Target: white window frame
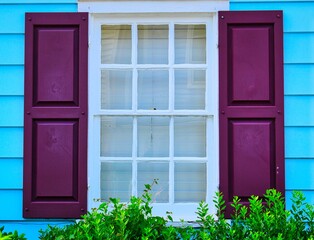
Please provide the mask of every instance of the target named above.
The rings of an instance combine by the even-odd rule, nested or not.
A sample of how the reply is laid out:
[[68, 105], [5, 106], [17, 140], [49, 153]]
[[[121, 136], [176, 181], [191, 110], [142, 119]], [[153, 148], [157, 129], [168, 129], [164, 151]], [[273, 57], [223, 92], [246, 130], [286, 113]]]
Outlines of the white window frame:
[[[211, 155], [206, 157], [214, 160], [207, 162], [207, 191], [206, 200], [209, 204], [209, 211], [213, 213], [216, 211], [212, 202], [213, 197], [219, 186], [219, 170], [218, 99], [218, 10], [229, 10], [229, 2], [225, 0], [214, 1], [202, 0], [184, 1], [186, 0], [174, 1], [92, 1], [79, 1], [78, 8], [79, 12], [89, 12], [89, 73], [88, 94], [89, 98], [88, 131], [88, 209], [96, 207], [100, 204], [93, 199], [100, 199], [100, 163], [99, 159], [100, 139], [100, 117], [104, 112], [100, 108], [100, 70], [101, 62], [100, 57], [101, 45], [100, 26], [103, 24], [128, 24], [131, 20], [132, 22], [159, 23], [173, 23], [177, 22], [193, 24], [206, 22], [207, 27], [206, 36], [206, 44], [207, 48], [206, 61], [207, 68], [206, 103], [209, 103], [209, 95], [211, 100], [210, 105], [206, 104], [206, 110], [193, 111], [192, 115], [210, 115], [212, 119], [207, 122], [207, 132], [206, 136], [209, 143], [205, 151]], [[165, 216], [167, 211], [171, 211], [175, 221], [182, 219], [188, 221], [192, 221], [196, 220], [196, 210], [199, 203], [175, 203], [171, 204], [159, 203], [153, 205], [153, 213], [161, 216]], [[150, 114], [154, 115], [154, 111], [142, 113], [138, 110], [136, 114], [137, 116]], [[182, 115], [190, 115], [189, 111], [182, 110]], [[110, 114], [110, 110], [105, 112]]]

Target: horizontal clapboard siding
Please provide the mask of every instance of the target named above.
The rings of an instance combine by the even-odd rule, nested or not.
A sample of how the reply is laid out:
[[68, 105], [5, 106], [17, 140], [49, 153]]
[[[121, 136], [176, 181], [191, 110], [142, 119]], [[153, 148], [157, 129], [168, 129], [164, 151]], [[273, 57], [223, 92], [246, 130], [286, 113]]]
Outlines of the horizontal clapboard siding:
[[[314, 171], [314, 159], [308, 158], [310, 159], [287, 159], [286, 162], [286, 189], [289, 190], [301, 190], [305, 189], [305, 190], [314, 188], [314, 183], [312, 175]], [[294, 178], [294, 176], [299, 176], [298, 178]]]
[[22, 184], [23, 164], [23, 159], [21, 158], [0, 158], [0, 190], [7, 189], [20, 189], [22, 188]]
[[[58, 3], [62, 5], [59, 5], [64, 7], [65, 4], [69, 4], [70, 3], [74, 4], [75, 7], [78, 1], [76, 0], [0, 0], [0, 4], [4, 5], [7, 4], [25, 4], [29, 5], [41, 3], [39, 4], [51, 4]], [[42, 11], [44, 12], [43, 8]]]
[[[288, 158], [293, 158], [297, 159], [302, 158], [310, 158], [308, 159], [314, 158], [314, 127], [306, 127], [300, 126], [302, 127], [285, 127], [285, 157]], [[314, 177], [313, 175], [312, 178], [308, 180], [313, 182]], [[293, 178], [297, 178], [301, 176], [293, 176]], [[302, 163], [299, 164], [302, 165]]]
[[284, 72], [285, 80], [285, 94], [286, 96], [291, 95], [314, 95], [314, 64], [286, 64], [284, 68], [285, 74]]
[[1, 51], [0, 58], [0, 66], [11, 65], [23, 65], [24, 63], [24, 34], [0, 34], [0, 53]]
[[312, 1], [295, 1], [279, 0], [277, 1], [230, 1], [230, 9], [233, 10], [282, 10], [284, 17], [284, 32], [314, 32], [314, 20], [313, 16], [314, 2]]
[[284, 36], [284, 60], [285, 64], [313, 64], [314, 62], [314, 33], [310, 32], [312, 33], [285, 33]]
[[25, 25], [24, 21], [26, 12], [77, 12], [77, 0], [0, 0], [0, 12], [1, 16], [0, 27], [0, 109], [1, 116], [0, 121], [0, 202], [2, 209], [0, 215], [0, 226], [5, 226], [5, 231], [12, 231], [17, 230], [21, 233], [26, 233], [27, 240], [38, 239], [39, 234], [37, 230], [46, 228], [48, 224], [53, 225], [63, 225], [71, 223], [73, 221], [56, 221], [49, 220], [29, 221], [22, 218], [23, 168], [23, 122], [24, 92], [24, 39]]
[[270, 0], [257, 0], [253, 1], [243, 0], [232, 0], [230, 3], [230, 10], [283, 10], [284, 20], [284, 74], [285, 82], [284, 86], [285, 98], [285, 140], [286, 174], [285, 178], [286, 186], [287, 207], [291, 208], [291, 198], [293, 190], [302, 190], [310, 203], [314, 203], [314, 110], [314, 29], [314, 0], [308, 0], [299, 1], [289, 0], [280, 1]]
[[5, 189], [1, 189], [0, 192], [0, 204], [2, 209], [1, 212], [0, 217], [0, 221], [3, 220], [9, 221], [18, 220], [23, 220], [22, 215], [22, 189], [16, 190], [18, 189], [9, 189], [11, 190]]
[[302, 96], [296, 95], [288, 95], [290, 96], [285, 96], [285, 126], [290, 127], [314, 127], [314, 96], [312, 95], [300, 95]]
[[23, 103], [24, 99], [23, 96], [0, 96], [0, 113], [3, 113], [1, 118], [0, 119], [0, 126], [3, 127], [22, 127], [23, 125]]
[[[0, 26], [0, 34], [15, 34], [24, 33], [24, 20], [25, 12], [42, 12], [44, 7], [44, 12], [72, 12], [76, 10], [76, 4], [59, 4], [51, 2], [51, 3], [43, 5], [44, 4], [19, 4], [21, 3], [15, 4], [5, 4], [0, 7], [0, 13], [1, 17]], [[10, 24], [6, 23], [10, 22]]]
[[1, 145], [0, 152], [0, 158], [14, 158], [18, 157], [19, 158], [23, 157], [23, 128], [21, 127], [0, 127], [0, 147]]
[[[18, 221], [10, 222], [1, 222], [0, 220], [0, 226], [4, 226], [6, 232], [13, 232], [18, 229], [20, 234], [21, 233], [25, 233], [28, 238], [26, 239], [31, 240], [38, 240], [39, 238], [39, 231], [40, 229], [45, 230], [47, 227], [47, 223], [43, 221], [35, 222]], [[62, 227], [70, 223], [68, 222], [70, 221], [65, 221], [59, 220], [61, 221], [53, 221], [49, 222], [50, 227], [51, 226], [55, 226]], [[74, 222], [69, 222], [72, 223]]]
[[24, 91], [24, 69], [23, 65], [0, 65], [0, 96], [14, 96], [12, 95], [22, 96]]

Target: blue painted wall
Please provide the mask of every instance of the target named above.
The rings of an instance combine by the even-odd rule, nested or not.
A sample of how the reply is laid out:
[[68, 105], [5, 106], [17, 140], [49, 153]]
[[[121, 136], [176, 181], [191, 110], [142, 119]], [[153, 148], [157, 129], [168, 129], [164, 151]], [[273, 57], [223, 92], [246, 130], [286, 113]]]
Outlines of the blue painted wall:
[[[22, 218], [22, 188], [23, 148], [23, 133], [24, 49], [24, 12], [68, 12], [77, 11], [77, 0], [0, 0], [0, 13], [1, 17], [0, 26], [0, 118], [0, 204], [1, 208], [0, 215], [0, 226], [4, 225], [6, 230], [11, 231], [16, 229], [25, 233], [28, 239], [38, 239], [38, 229], [47, 227], [47, 223], [54, 225], [65, 225], [67, 221], [52, 221], [42, 220], [30, 221]], [[287, 197], [291, 194], [292, 190], [303, 190], [310, 202], [314, 203], [314, 62], [314, 1], [306, 0], [301, 1], [291, 0], [230, 0], [230, 10], [284, 10], [284, 34], [285, 110], [286, 182], [286, 189]]]
[[57, 221], [38, 220], [34, 221], [26, 220], [22, 218], [22, 188], [23, 166], [23, 112], [24, 70], [24, 18], [25, 12], [70, 12], [77, 11], [77, 0], [0, 0], [0, 14], [1, 18], [0, 25], [0, 204], [1, 208], [0, 213], [0, 226], [5, 226], [5, 230], [10, 231], [17, 230], [26, 234], [27, 239], [38, 239], [38, 230], [46, 227], [48, 223], [52, 225], [63, 225], [68, 222], [63, 220]]
[[[284, 18], [284, 52], [285, 102], [285, 133], [286, 193], [289, 198], [293, 190], [302, 190], [306, 195], [308, 202], [314, 203], [314, 13], [314, 1], [306, 0], [292, 1], [294, 0], [279, 0], [275, 1], [269, 0], [230, 0], [230, 10], [283, 10]], [[288, 200], [288, 208], [290, 203]]]

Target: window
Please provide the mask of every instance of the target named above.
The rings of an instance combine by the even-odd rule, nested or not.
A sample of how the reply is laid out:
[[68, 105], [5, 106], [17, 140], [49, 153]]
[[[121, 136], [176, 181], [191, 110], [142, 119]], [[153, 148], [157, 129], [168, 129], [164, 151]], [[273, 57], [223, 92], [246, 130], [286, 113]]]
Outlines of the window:
[[204, 199], [210, 203], [210, 211], [215, 212], [211, 199], [216, 190], [222, 191], [227, 204], [226, 216], [230, 216], [232, 196], [238, 195], [244, 204], [248, 204], [248, 197], [253, 194], [262, 196], [267, 188], [276, 188], [284, 193], [283, 89], [282, 11], [244, 12], [217, 12], [218, 9], [227, 9], [226, 1], [193, 1], [131, 1], [126, 4], [119, 1], [93, 2], [81, 2], [78, 10], [90, 13], [27, 13], [26, 18], [25, 41], [25, 84], [23, 218], [78, 218], [90, 208], [98, 205], [93, 199], [105, 199], [109, 196], [118, 197], [125, 201], [132, 195], [142, 194], [144, 184], [158, 177], [160, 182], [154, 190], [154, 213], [162, 215], [171, 210], [175, 219], [194, 220], [197, 203]]
[[210, 14], [183, 16], [179, 14], [163, 14], [157, 17], [148, 14], [137, 16], [131, 14], [123, 17], [103, 16], [95, 18], [93, 29], [93, 41], [90, 48], [92, 59], [90, 64], [92, 79], [90, 88], [94, 92], [89, 96], [91, 126], [93, 130], [93, 146], [90, 153], [93, 160], [89, 165], [95, 174], [90, 177], [90, 186], [95, 194], [92, 198], [99, 198], [104, 201], [111, 197], [117, 197], [127, 202], [131, 195], [141, 195], [145, 184], [152, 183], [154, 179], [158, 179], [158, 184], [153, 187], [153, 200], [156, 213], [162, 215], [169, 211], [173, 212], [175, 218], [193, 219], [198, 203], [203, 200], [210, 200], [218, 186], [218, 150], [217, 135], [218, 129], [217, 116], [218, 102], [217, 57], [218, 53], [214, 22], [214, 15]]

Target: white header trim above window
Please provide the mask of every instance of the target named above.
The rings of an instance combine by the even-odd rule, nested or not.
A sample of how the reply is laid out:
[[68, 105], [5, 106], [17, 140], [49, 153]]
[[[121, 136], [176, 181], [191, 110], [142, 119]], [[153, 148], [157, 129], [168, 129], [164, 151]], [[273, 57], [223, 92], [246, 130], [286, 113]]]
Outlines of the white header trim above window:
[[157, 13], [155, 12], [164, 13], [194, 13], [215, 12], [225, 10], [229, 10], [229, 1], [227, 0], [212, 1], [208, 0], [204, 1], [205, 0], [181, 1], [157, 1], [123, 1], [124, 3], [122, 5], [122, 1], [106, 1], [102, 2], [98, 1], [78, 2], [78, 12], [101, 13]]

